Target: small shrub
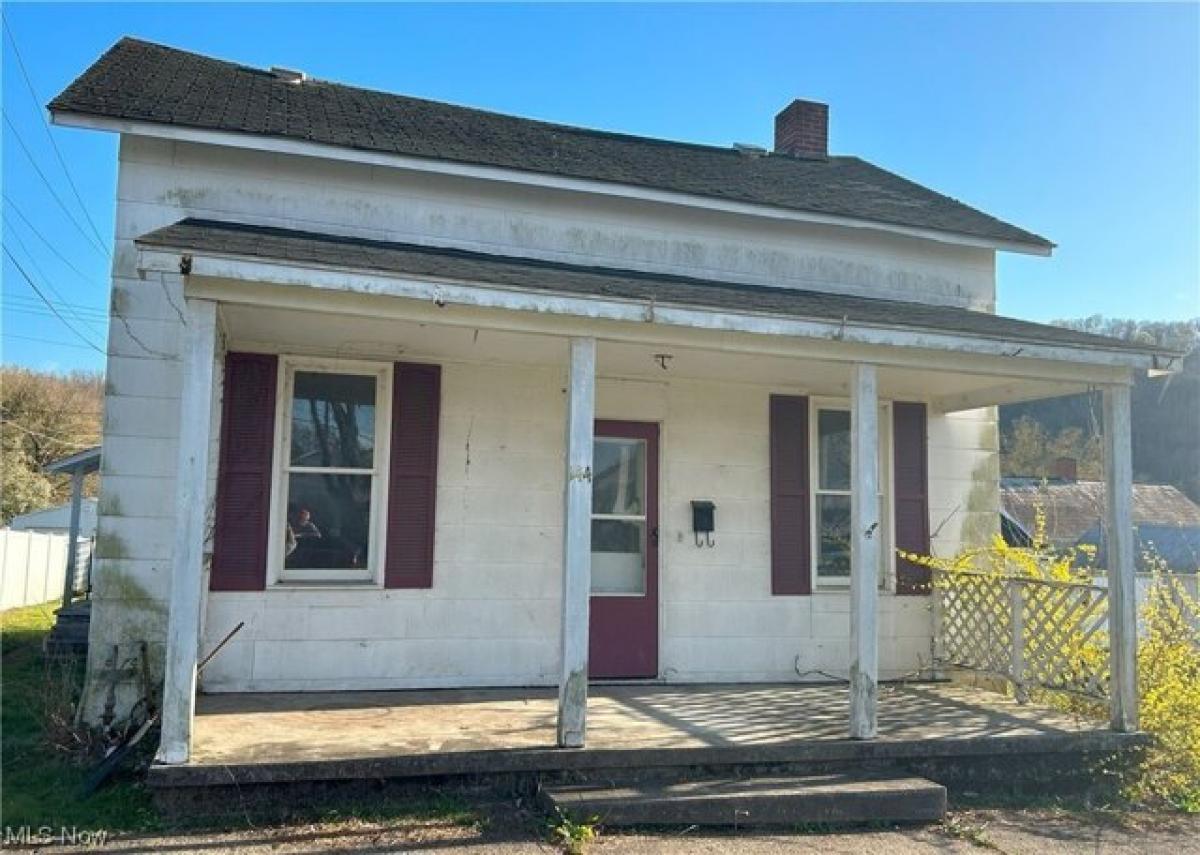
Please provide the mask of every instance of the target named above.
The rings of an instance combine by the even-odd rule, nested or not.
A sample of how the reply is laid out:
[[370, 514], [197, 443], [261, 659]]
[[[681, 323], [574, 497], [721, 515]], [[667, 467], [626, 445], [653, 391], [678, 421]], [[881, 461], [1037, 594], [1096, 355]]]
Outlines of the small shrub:
[[584, 821], [577, 821], [561, 811], [556, 809], [556, 815], [550, 824], [550, 836], [552, 841], [558, 845], [569, 855], [581, 855], [587, 845], [595, 840], [598, 835], [597, 829], [598, 817], [592, 817]]
[[1140, 800], [1161, 801], [1188, 812], [1200, 813], [1200, 630], [1196, 619], [1200, 614], [1200, 603], [1186, 592], [1178, 578], [1159, 572], [1140, 613], [1143, 633], [1139, 640], [1138, 669], [1140, 723], [1141, 728], [1155, 737], [1153, 746], [1146, 753], [1135, 777], [1129, 784], [1129, 796]]

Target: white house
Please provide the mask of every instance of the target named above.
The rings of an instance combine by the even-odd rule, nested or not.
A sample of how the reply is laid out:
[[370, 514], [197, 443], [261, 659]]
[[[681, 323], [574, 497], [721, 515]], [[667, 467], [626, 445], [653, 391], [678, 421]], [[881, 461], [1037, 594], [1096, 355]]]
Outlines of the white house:
[[[70, 532], [72, 504], [68, 502], [63, 504], [14, 516], [10, 522], [9, 527], [14, 530], [25, 530], [45, 533], [66, 535]], [[97, 499], [85, 497], [80, 502], [79, 537], [90, 538], [95, 534], [97, 514]]]
[[[926, 577], [894, 550], [952, 552], [997, 530], [998, 474], [995, 404], [1103, 388], [1115, 540], [1112, 605], [1120, 623], [1131, 618], [1129, 387], [1134, 371], [1170, 368], [1170, 352], [995, 315], [997, 252], [1050, 255], [1052, 243], [859, 159], [827, 153], [827, 107], [796, 100], [775, 117], [775, 148], [715, 147], [567, 127], [314, 80], [297, 71], [256, 69], [124, 38], [49, 105], [56, 124], [118, 133], [120, 160], [91, 655], [96, 670], [113, 649], [148, 639], [165, 669], [162, 762], [187, 761], [195, 692], [560, 686], [559, 744], [583, 744], [589, 677], [688, 683], [814, 680], [831, 673], [852, 680], [851, 735], [874, 735], [876, 682], [928, 668], [933, 628]], [[1132, 729], [1132, 634], [1114, 644], [1115, 726]], [[247, 625], [196, 682], [196, 660], [241, 620]], [[95, 716], [106, 686], [95, 683], [87, 708]]]

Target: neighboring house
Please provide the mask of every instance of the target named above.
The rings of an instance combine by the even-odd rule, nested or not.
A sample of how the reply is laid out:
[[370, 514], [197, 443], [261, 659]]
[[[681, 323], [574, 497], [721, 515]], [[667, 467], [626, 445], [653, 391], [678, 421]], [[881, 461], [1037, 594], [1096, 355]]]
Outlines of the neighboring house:
[[[1044, 512], [1046, 542], [1060, 551], [1084, 545], [1096, 547], [1096, 566], [1104, 568], [1107, 558], [1102, 529], [1106, 506], [1106, 484], [1100, 481], [1042, 480], [1031, 478], [1004, 478], [1001, 491], [1002, 528], [1009, 544], [1023, 546], [1032, 543], [1038, 509]], [[1200, 507], [1172, 485], [1134, 484], [1132, 496], [1132, 516], [1136, 531], [1135, 556], [1139, 573], [1151, 570], [1153, 557], [1160, 558], [1172, 572], [1194, 574], [1200, 569]]]
[[[677, 682], [784, 681], [821, 673], [853, 674], [851, 733], [873, 735], [875, 682], [927, 667], [932, 630], [926, 572], [895, 557], [894, 548], [949, 554], [996, 531], [998, 470], [995, 404], [1104, 388], [1115, 484], [1128, 484], [1128, 386], [1135, 370], [1171, 367], [1176, 353], [994, 315], [996, 253], [1051, 254], [1051, 242], [857, 158], [827, 154], [827, 107], [796, 100], [775, 117], [775, 150], [699, 145], [568, 127], [319, 81], [290, 70], [259, 70], [124, 38], [49, 105], [56, 124], [115, 132], [121, 145], [91, 665], [146, 638], [166, 665], [161, 761], [188, 759], [196, 659], [242, 620], [246, 627], [200, 677], [203, 692], [559, 685], [559, 743], [582, 744], [587, 676]], [[92, 685], [85, 713], [96, 716], [108, 686]]]
[[[53, 507], [34, 511], [13, 517], [9, 526], [12, 530], [26, 530], [54, 534], [69, 534], [71, 522], [71, 502]], [[89, 539], [95, 534], [97, 514], [97, 499], [84, 497], [80, 503], [79, 537]]]

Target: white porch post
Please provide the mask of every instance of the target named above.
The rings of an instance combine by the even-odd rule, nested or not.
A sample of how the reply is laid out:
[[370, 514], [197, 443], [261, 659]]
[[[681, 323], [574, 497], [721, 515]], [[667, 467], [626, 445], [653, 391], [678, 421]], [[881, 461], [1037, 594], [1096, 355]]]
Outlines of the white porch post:
[[77, 570], [78, 554], [78, 544], [84, 471], [82, 465], [71, 472], [71, 505], [69, 525], [69, 540], [62, 601], [62, 608], [70, 607], [74, 594], [74, 584]]
[[186, 326], [180, 355], [182, 378], [176, 483], [175, 522], [162, 711], [161, 739], [157, 761], [172, 764], [187, 762], [189, 757], [195, 694], [196, 670], [199, 644], [209, 451], [211, 435], [211, 408], [216, 338], [216, 302], [187, 298], [185, 308]]
[[1103, 424], [1106, 476], [1106, 545], [1109, 603], [1111, 688], [1110, 724], [1113, 730], [1124, 732], [1136, 731], [1138, 727], [1138, 711], [1136, 665], [1137, 630], [1132, 505], [1131, 422], [1131, 393], [1129, 385], [1107, 387], [1104, 391]]
[[586, 720], [591, 560], [592, 469], [593, 461], [595, 366], [596, 345], [594, 338], [571, 338], [567, 414], [564, 553], [562, 591], [561, 662], [557, 738], [559, 747], [583, 747], [586, 736]]
[[850, 613], [851, 633], [849, 734], [851, 738], [869, 739], [876, 737], [878, 661], [877, 636], [878, 576], [881, 558], [879, 483], [879, 443], [877, 379], [875, 365], [855, 364], [853, 372], [851, 395], [852, 446], [851, 461], [851, 570]]

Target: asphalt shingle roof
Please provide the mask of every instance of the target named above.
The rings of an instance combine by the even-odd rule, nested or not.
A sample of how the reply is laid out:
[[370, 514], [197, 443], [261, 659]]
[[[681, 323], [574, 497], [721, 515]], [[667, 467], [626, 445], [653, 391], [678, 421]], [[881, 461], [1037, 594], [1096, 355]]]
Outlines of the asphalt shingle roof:
[[137, 238], [138, 245], [179, 251], [267, 259], [303, 265], [317, 265], [407, 275], [421, 278], [492, 285], [592, 297], [624, 299], [719, 310], [760, 313], [778, 316], [984, 336], [1018, 344], [1074, 345], [1149, 353], [1157, 349], [1083, 332], [953, 307], [725, 282], [620, 269], [582, 266], [532, 259], [210, 220], [186, 219]]
[[[1106, 484], [1099, 481], [1087, 481], [1036, 483], [1010, 483], [1001, 486], [1001, 504], [1003, 511], [1018, 522], [1027, 534], [1033, 532], [1039, 507], [1045, 513], [1047, 542], [1056, 549], [1063, 550], [1079, 545], [1091, 545], [1098, 548], [1094, 566], [1105, 567], [1107, 559], [1102, 522], [1106, 512]], [[1193, 574], [1200, 571], [1200, 507], [1172, 485], [1135, 484], [1133, 488], [1132, 514], [1137, 540], [1134, 556], [1140, 573], [1155, 569], [1151, 556], [1161, 558], [1172, 572]]]
[[[1099, 524], [1106, 512], [1106, 484], [1101, 481], [1073, 481], [1029, 484], [1001, 484], [1001, 502], [1004, 510], [1018, 520], [1028, 533], [1033, 531], [1038, 508], [1046, 514], [1046, 538], [1056, 546], [1073, 546], [1088, 531]], [[1135, 484], [1133, 488], [1132, 516], [1134, 524], [1200, 529], [1200, 508], [1178, 489], [1172, 485]]]
[[732, 149], [618, 134], [556, 124], [316, 80], [292, 84], [266, 71], [131, 38], [122, 38], [49, 104], [50, 111], [292, 139], [355, 149], [601, 181], [893, 225], [933, 230], [1046, 250], [1054, 245], [1049, 241], [855, 157], [802, 158], [785, 155], [747, 156]]

